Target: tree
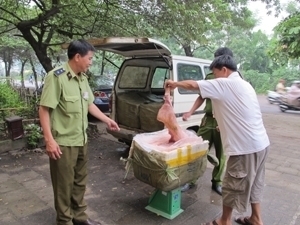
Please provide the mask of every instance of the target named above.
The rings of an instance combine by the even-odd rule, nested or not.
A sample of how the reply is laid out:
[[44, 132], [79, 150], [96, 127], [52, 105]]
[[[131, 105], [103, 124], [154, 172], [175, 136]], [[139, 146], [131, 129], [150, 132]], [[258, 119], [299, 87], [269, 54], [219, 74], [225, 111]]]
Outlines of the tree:
[[294, 13], [289, 16], [279, 24], [276, 28], [276, 32], [278, 40], [278, 46], [281, 51], [285, 53], [291, 58], [299, 58], [300, 56], [300, 12], [295, 12], [297, 13]]
[[6, 35], [0, 37], [0, 57], [4, 63], [5, 76], [8, 77], [10, 76], [10, 72], [13, 65], [14, 49], [15, 43]]
[[109, 1], [82, 1], [54, 0], [50, 1], [36, 0], [31, 1], [23, 0], [17, 1], [9, 0], [7, 1], [3, 1], [0, 7], [0, 20], [4, 21], [1, 27], [0, 33], [14, 32], [14, 35], [24, 38], [31, 46], [40, 62], [46, 71], [52, 70], [51, 58], [55, 58], [56, 57], [50, 53], [55, 53], [62, 43], [75, 37], [87, 37], [97, 30], [98, 32], [100, 27], [107, 22], [105, 14], [108, 10]]
[[[75, 38], [86, 38], [98, 36], [141, 36], [148, 35], [160, 37], [174, 37], [183, 47], [187, 55], [192, 55], [194, 50], [201, 45], [205, 45], [210, 41], [207, 37], [212, 28], [221, 28], [224, 24], [227, 25], [243, 23], [243, 19], [248, 12], [246, 8], [247, 0], [235, 0], [231, 1], [215, 0], [207, 1], [185, 0], [158, 0], [154, 1], [134, 0], [122, 1], [124, 0], [83, 0], [79, 1], [71, 0], [20, 0], [18, 1], [12, 0], [1, 1], [0, 10], [0, 34], [9, 33], [22, 38], [28, 42], [45, 70], [48, 71], [53, 68], [52, 60], [56, 58], [60, 51], [60, 44], [71, 40]], [[278, 0], [260, 0], [269, 4], [277, 4]]]
[[275, 27], [275, 33], [271, 48], [269, 49], [269, 53], [275, 60], [280, 61], [283, 59], [287, 61], [290, 59], [296, 59], [300, 57], [300, 14], [299, 9], [300, 11], [300, 5], [296, 3], [300, 1], [291, 1], [286, 5], [285, 10], [289, 15]]
[[0, 56], [2, 59], [4, 63], [5, 75], [7, 77], [11, 76], [10, 75], [11, 68], [13, 64], [13, 48], [12, 48], [8, 46], [6, 47], [1, 48], [0, 52]]
[[[218, 0], [207, 1], [185, 0], [166, 0], [164, 1], [153, 1], [152, 10], [145, 11], [145, 22], [157, 28], [155, 36], [175, 39], [179, 45], [181, 45], [184, 50], [186, 56], [193, 56], [195, 51], [200, 48], [205, 48], [210, 45], [210, 40], [216, 32], [226, 32], [226, 30], [233, 26], [237, 26], [241, 29], [252, 29], [255, 23], [251, 13], [247, 8], [247, 0], [228, 1]], [[280, 6], [278, 0], [268, 1], [261, 0], [265, 2], [269, 8], [274, 5], [276, 6]]]

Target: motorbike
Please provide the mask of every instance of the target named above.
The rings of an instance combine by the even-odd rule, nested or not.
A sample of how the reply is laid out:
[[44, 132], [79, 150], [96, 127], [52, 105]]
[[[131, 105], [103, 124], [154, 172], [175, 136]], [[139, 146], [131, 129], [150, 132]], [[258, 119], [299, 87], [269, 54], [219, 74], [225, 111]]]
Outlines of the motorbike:
[[[284, 112], [287, 110], [298, 111], [300, 111], [300, 107], [299, 107], [292, 105], [289, 104], [285, 102], [280, 102], [279, 105], [281, 111]], [[300, 103], [300, 98], [299, 101]]]
[[291, 88], [285, 95], [281, 96], [279, 104], [279, 107], [282, 112], [284, 112], [287, 110], [300, 111], [300, 81], [295, 81], [291, 87]]
[[281, 94], [278, 93], [274, 91], [268, 90], [267, 93], [267, 98], [270, 104], [273, 104], [280, 103]]

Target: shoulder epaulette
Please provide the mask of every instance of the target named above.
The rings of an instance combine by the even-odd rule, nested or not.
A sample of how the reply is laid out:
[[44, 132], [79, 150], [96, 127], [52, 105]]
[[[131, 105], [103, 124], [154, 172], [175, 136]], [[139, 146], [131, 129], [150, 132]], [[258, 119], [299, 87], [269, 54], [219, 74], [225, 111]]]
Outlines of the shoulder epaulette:
[[56, 76], [58, 76], [64, 73], [65, 72], [64, 68], [60, 68], [56, 70], [53, 72]]
[[81, 75], [82, 75], [88, 79], [89, 81], [90, 76], [89, 75], [85, 73], [81, 73]]
[[208, 73], [205, 78], [205, 80], [212, 79], [214, 78], [213, 73]]

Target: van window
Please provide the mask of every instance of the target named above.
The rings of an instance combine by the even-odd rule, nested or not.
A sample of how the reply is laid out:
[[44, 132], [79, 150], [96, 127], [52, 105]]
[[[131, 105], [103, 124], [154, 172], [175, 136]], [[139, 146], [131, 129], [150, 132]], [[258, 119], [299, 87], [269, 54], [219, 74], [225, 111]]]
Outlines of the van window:
[[123, 71], [119, 84], [119, 88], [124, 88], [124, 89], [128, 88], [133, 89], [133, 88], [137, 89], [141, 88], [145, 88], [147, 83], [148, 76], [150, 68], [149, 67], [133, 66], [126, 66]]
[[[179, 81], [186, 80], [201, 80], [204, 78], [203, 73], [200, 66], [195, 65], [183, 64], [179, 64], [177, 65], [178, 79]], [[199, 91], [195, 91], [187, 90], [179, 88], [178, 90], [180, 94], [195, 94], [199, 93]]]
[[167, 79], [169, 79], [169, 70], [170, 69], [166, 68], [157, 67], [155, 70], [152, 81], [151, 86], [151, 88], [161, 88], [159, 89], [164, 88], [164, 81]]
[[205, 76], [209, 74], [209, 73], [213, 73], [212, 72], [209, 67], [210, 66], [204, 66], [204, 68]]

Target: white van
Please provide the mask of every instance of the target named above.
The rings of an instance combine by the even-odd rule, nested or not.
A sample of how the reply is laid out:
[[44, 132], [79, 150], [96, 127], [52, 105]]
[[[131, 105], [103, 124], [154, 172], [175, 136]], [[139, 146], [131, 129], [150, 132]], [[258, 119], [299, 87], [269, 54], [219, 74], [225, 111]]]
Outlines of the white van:
[[[91, 42], [96, 49], [103, 50], [119, 54], [126, 58], [123, 62], [116, 77], [112, 92], [111, 101], [111, 110], [110, 117], [116, 121], [121, 129], [119, 132], [107, 130], [108, 132], [120, 141], [130, 145], [132, 139], [135, 134], [143, 132], [152, 132], [164, 129], [164, 125], [156, 119], [157, 113], [163, 103], [164, 89], [164, 84], [165, 80], [170, 79], [177, 81], [184, 80], [200, 80], [205, 78], [206, 74], [210, 72], [209, 67], [211, 61], [203, 59], [184, 56], [171, 55], [169, 48], [160, 42], [149, 38], [131, 38], [109, 37], [111, 38], [93, 39]], [[194, 113], [188, 121], [182, 121], [182, 115], [190, 109], [198, 96], [198, 92], [180, 89], [176, 89], [171, 93], [174, 111], [179, 125], [183, 128], [197, 130], [204, 114], [205, 103]]]

